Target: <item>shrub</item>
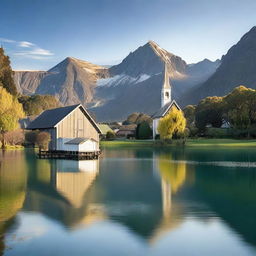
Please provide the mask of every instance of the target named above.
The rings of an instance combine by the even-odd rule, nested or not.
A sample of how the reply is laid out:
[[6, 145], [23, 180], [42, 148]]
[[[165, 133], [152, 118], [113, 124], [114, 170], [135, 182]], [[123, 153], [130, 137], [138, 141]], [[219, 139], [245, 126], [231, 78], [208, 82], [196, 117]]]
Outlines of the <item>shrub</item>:
[[116, 136], [114, 132], [112, 131], [108, 131], [106, 134], [106, 139], [108, 140], [112, 140], [116, 138]]
[[25, 133], [25, 142], [28, 144], [35, 146], [36, 142], [36, 138], [37, 138], [38, 131], [29, 131]]
[[227, 138], [229, 136], [228, 133], [228, 129], [218, 128], [207, 128], [205, 132], [205, 136], [211, 138]]
[[7, 144], [12, 145], [21, 145], [23, 144], [25, 139], [24, 133], [21, 129], [17, 129], [19, 130], [11, 131], [7, 132], [5, 135], [5, 140]]
[[148, 122], [144, 121], [142, 123], [138, 124], [137, 128], [136, 129], [136, 139], [148, 139], [152, 138], [152, 130], [149, 125]]
[[48, 149], [48, 145], [51, 139], [51, 137], [49, 133], [47, 132], [39, 132], [36, 137], [36, 143], [38, 146], [40, 150], [42, 150], [40, 149], [46, 150]]

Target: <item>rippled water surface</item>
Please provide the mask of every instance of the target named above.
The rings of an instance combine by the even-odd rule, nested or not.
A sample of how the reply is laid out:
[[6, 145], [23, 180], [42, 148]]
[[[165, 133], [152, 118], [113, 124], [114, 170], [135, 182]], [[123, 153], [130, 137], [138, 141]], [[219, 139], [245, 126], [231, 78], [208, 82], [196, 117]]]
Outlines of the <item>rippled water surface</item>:
[[115, 148], [103, 150], [103, 155], [99, 160], [87, 161], [47, 160], [38, 160], [33, 151], [13, 151], [0, 153], [0, 255], [37, 256], [63, 256], [102, 255], [106, 256], [141, 255], [207, 255], [214, 256], [218, 255], [233, 256], [256, 255], [256, 149], [224, 149], [218, 148], [161, 150], [157, 149], [130, 149]]

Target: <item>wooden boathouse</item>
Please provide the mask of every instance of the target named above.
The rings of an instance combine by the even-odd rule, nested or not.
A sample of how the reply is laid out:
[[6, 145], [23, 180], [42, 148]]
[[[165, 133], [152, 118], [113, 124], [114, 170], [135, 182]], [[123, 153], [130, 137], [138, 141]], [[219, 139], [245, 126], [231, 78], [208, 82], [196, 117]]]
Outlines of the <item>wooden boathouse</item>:
[[35, 120], [30, 123], [26, 129], [31, 130], [38, 130], [48, 132], [51, 136], [51, 140], [47, 151], [39, 151], [39, 158], [52, 158], [75, 159], [97, 159], [100, 153], [99, 144], [99, 138], [101, 131], [97, 124], [81, 104], [69, 106], [43, 111]]

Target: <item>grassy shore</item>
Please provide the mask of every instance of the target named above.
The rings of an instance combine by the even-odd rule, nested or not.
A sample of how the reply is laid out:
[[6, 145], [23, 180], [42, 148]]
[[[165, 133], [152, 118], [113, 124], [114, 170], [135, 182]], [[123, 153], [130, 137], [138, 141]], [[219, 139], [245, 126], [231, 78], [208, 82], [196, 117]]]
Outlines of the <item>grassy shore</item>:
[[[186, 142], [185, 147], [231, 147], [235, 148], [240, 147], [255, 147], [256, 149], [256, 140], [247, 140], [225, 139], [205, 139], [201, 138], [199, 139], [188, 139]], [[181, 146], [180, 144], [175, 142], [175, 141], [171, 144], [166, 145], [162, 146], [158, 145], [154, 141], [150, 140], [117, 140], [113, 141], [103, 141], [100, 143], [102, 147], [108, 147], [106, 148], [117, 147], [174, 147]]]
[[[5, 150], [19, 150], [24, 149], [24, 147], [20, 145], [6, 145]], [[2, 149], [1, 145], [0, 144], [0, 149]]]

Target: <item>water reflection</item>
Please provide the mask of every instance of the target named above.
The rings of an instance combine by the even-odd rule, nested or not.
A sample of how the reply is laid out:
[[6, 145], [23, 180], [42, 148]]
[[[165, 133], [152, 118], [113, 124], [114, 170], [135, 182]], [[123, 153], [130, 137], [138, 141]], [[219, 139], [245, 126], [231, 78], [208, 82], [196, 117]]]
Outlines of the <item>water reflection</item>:
[[[196, 254], [200, 248], [205, 255], [231, 255], [232, 249], [240, 253], [236, 255], [251, 255], [255, 254], [256, 238], [255, 223], [256, 205], [256, 170], [243, 164], [222, 166], [207, 163], [220, 161], [245, 163], [249, 161], [256, 162], [256, 150], [244, 151], [197, 150], [193, 149], [179, 150], [127, 149], [109, 149], [103, 152], [103, 158], [99, 160], [86, 161], [38, 160], [30, 151], [10, 153], [1, 158], [0, 173], [0, 254], [12, 255], [48, 255], [52, 254], [71, 255], [79, 255], [78, 251], [92, 255], [119, 255], [125, 252], [129, 255], [166, 255], [170, 253], [177, 255], [187, 255]], [[34, 233], [30, 231], [30, 240], [33, 245], [22, 248], [23, 240], [12, 237], [27, 234], [29, 227], [44, 227], [44, 232]], [[48, 248], [45, 254], [36, 249], [42, 246]], [[185, 241], [190, 254], [186, 254], [186, 248], [181, 244]], [[191, 164], [191, 161], [197, 161], [201, 164]], [[102, 247], [94, 246], [100, 242]]]

